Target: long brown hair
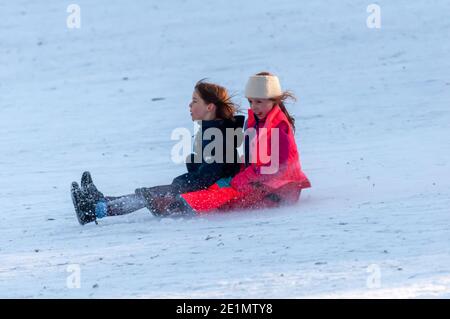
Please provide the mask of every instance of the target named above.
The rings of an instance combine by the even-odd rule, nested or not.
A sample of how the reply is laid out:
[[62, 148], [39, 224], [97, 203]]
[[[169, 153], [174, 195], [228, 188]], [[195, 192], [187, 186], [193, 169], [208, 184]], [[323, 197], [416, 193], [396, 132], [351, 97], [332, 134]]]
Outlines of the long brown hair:
[[196, 83], [195, 89], [200, 96], [207, 104], [211, 103], [216, 106], [216, 118], [223, 119], [234, 120], [234, 115], [238, 109], [235, 103], [231, 101], [231, 98], [228, 93], [227, 89], [219, 85], [211, 83], [205, 82], [205, 78]]
[[[284, 91], [281, 96], [269, 99], [274, 102], [275, 102], [286, 116], [294, 131], [295, 131], [295, 118], [289, 114], [289, 113], [285, 105], [286, 100], [291, 100], [295, 102], [297, 100], [295, 96], [292, 92], [288, 91]], [[272, 73], [268, 72], [260, 72], [255, 75], [266, 76], [274, 76]]]

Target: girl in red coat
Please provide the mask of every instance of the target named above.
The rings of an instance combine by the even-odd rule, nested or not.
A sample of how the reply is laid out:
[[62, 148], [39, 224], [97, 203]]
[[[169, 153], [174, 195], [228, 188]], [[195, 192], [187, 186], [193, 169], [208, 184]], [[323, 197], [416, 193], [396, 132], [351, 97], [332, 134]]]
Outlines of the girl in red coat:
[[[295, 99], [291, 93], [282, 90], [279, 80], [276, 76], [266, 72], [261, 72], [249, 78], [245, 93], [250, 105], [246, 128], [246, 137], [244, 162], [241, 166], [241, 170], [236, 176], [222, 179], [205, 190], [181, 194], [177, 200], [184, 203], [183, 211], [188, 211], [199, 214], [215, 211], [225, 211], [239, 209], [274, 207], [286, 204], [292, 204], [298, 201], [302, 189], [311, 187], [310, 182], [301, 169], [299, 156], [294, 136], [295, 120], [286, 109], [285, 102], [289, 97]], [[158, 210], [164, 214], [174, 212], [167, 208], [164, 201]]]

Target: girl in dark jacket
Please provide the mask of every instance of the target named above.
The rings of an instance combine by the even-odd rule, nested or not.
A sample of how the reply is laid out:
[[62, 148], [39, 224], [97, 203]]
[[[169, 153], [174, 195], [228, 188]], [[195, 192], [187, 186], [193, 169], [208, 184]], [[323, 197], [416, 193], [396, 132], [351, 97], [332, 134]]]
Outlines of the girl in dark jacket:
[[[201, 81], [196, 84], [192, 97], [192, 101], [189, 105], [192, 121], [199, 121], [200, 128], [194, 143], [194, 151], [186, 160], [187, 172], [175, 178], [171, 184], [136, 189], [135, 193], [118, 197], [104, 196], [96, 187], [89, 172], [84, 172], [81, 179], [81, 188], [76, 181], [72, 183], [72, 198], [77, 217], [80, 224], [85, 224], [107, 216], [114, 216], [127, 214], [146, 207], [156, 215], [161, 214], [160, 207], [168, 208], [172, 211], [185, 211], [185, 207], [176, 207], [183, 205], [183, 201], [176, 200], [179, 194], [206, 189], [222, 178], [231, 177], [239, 172], [238, 148], [242, 142], [242, 129], [244, 122], [244, 116], [235, 116], [236, 106], [231, 100], [226, 89], [218, 85]], [[209, 138], [204, 138], [204, 134], [208, 129], [212, 129], [216, 132], [221, 131], [223, 146], [220, 153], [216, 153], [215, 147], [211, 153], [213, 160], [203, 158], [204, 150], [210, 143], [214, 143], [217, 136], [213, 135]], [[233, 135], [227, 134], [227, 130], [232, 130]]]

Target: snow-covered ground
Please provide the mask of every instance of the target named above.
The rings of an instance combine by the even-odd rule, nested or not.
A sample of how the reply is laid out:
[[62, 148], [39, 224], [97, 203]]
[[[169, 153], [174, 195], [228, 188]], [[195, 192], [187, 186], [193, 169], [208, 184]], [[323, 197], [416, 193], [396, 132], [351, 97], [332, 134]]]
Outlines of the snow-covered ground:
[[[227, 297], [248, 298], [450, 297], [450, 2], [445, 0], [425, 1], [377, 1], [381, 8], [381, 30], [366, 27], [368, 1], [213, 1], [97, 1], [77, 0], [81, 10], [81, 29], [66, 28], [68, 1], [0, 1], [0, 271], [0, 297], [83, 297]], [[205, 77], [228, 87], [247, 110], [243, 89], [248, 76], [264, 69], [279, 75], [283, 86], [294, 91], [300, 100], [290, 108], [297, 120], [297, 137], [304, 169], [313, 184], [295, 207], [192, 218], [155, 218], [145, 210], [83, 226], [77, 224], [69, 194], [70, 182], [79, 179], [83, 170], [90, 170], [100, 190], [109, 195], [128, 194], [138, 187], [167, 183], [185, 168], [170, 161], [171, 131], [178, 127], [193, 128], [187, 111], [194, 82]], [[80, 288], [73, 287], [79, 273]]]

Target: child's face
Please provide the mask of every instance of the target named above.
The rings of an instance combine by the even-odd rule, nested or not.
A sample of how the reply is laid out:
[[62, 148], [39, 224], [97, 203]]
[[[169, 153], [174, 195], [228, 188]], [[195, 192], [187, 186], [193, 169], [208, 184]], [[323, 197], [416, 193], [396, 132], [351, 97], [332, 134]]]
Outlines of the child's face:
[[191, 103], [189, 105], [190, 109], [190, 113], [193, 121], [200, 120], [210, 120], [214, 118], [215, 117], [213, 113], [215, 112], [213, 104], [206, 104], [206, 103], [200, 96], [197, 91], [194, 90]]
[[249, 103], [251, 108], [253, 112], [258, 118], [259, 119], [264, 119], [267, 115], [272, 109], [275, 103], [272, 100], [268, 99], [262, 99], [248, 98]]

